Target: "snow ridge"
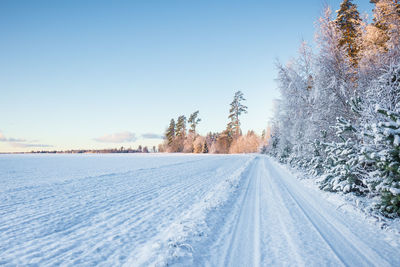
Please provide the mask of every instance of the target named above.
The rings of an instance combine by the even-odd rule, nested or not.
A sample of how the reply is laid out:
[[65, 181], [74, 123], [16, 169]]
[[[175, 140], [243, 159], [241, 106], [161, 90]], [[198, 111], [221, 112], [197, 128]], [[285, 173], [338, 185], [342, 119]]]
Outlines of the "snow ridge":
[[[243, 164], [227, 178], [219, 183], [208, 192], [203, 199], [195, 203], [191, 208], [184, 212], [180, 218], [170, 224], [170, 226], [161, 231], [157, 236], [150, 240], [136, 253], [134, 257], [127, 261], [124, 266], [164, 266], [181, 258], [185, 258], [190, 261], [195, 252], [193, 248], [190, 244], [192, 239], [198, 239], [209, 234], [209, 229], [206, 223], [207, 214], [211, 211], [216, 209], [224, 204], [229, 198], [232, 192], [236, 190], [242, 178], [242, 175], [256, 156], [250, 156], [247, 161]], [[222, 175], [217, 171], [216, 176]]]

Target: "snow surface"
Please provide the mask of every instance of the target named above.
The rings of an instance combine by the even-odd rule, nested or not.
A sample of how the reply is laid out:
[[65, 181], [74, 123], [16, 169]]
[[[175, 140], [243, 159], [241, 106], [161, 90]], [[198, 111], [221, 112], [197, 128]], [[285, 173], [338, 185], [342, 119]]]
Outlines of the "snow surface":
[[261, 155], [171, 155], [155, 154], [105, 155], [0, 155], [0, 265], [11, 266], [15, 265], [138, 266], [162, 266], [166, 265], [189, 266], [267, 266], [276, 265], [317, 266], [323, 265], [342, 266], [400, 266], [400, 238], [397, 234], [383, 230], [354, 211], [341, 208], [342, 203], [326, 199], [325, 195], [295, 178], [289, 171], [268, 157]]

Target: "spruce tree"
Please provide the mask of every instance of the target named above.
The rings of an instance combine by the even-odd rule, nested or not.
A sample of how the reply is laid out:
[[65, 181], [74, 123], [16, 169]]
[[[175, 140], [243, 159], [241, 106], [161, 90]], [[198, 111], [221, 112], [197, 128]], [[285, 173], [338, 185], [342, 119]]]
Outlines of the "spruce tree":
[[177, 120], [175, 134], [178, 137], [185, 137], [186, 133], [186, 118], [183, 114], [182, 116], [179, 116]]
[[209, 152], [207, 144], [207, 142], [204, 142], [203, 149], [202, 148], [202, 153], [208, 153]]
[[373, 189], [380, 193], [381, 197], [381, 201], [378, 205], [378, 207], [383, 214], [389, 217], [396, 217], [400, 216], [400, 108], [395, 111], [390, 111], [379, 106], [376, 107], [377, 117], [382, 115], [383, 121], [370, 125], [369, 129], [366, 133], [367, 136], [373, 139], [373, 141], [369, 146], [365, 148], [365, 156], [369, 159], [370, 163], [374, 165], [377, 171], [372, 173], [372, 178], [370, 182]]
[[227, 130], [232, 130], [233, 137], [236, 138], [240, 136], [241, 135], [240, 124], [239, 116], [243, 113], [247, 113], [247, 106], [243, 105], [242, 102], [246, 100], [243, 95], [242, 91], [237, 91], [234, 96], [234, 98], [230, 105], [231, 107], [229, 111], [229, 117], [228, 117], [231, 121], [228, 125]]
[[[327, 154], [324, 164], [325, 172], [320, 183], [320, 188], [327, 191], [342, 192], [346, 193], [353, 192], [359, 195], [363, 195], [368, 191], [366, 186], [363, 182], [362, 178], [365, 173], [362, 167], [362, 162], [360, 162], [360, 148], [355, 140], [349, 138], [345, 139], [339, 132], [338, 134], [342, 140], [341, 142], [333, 142], [326, 145], [325, 153]], [[338, 121], [337, 127], [352, 127], [350, 123], [341, 118]]]
[[184, 149], [184, 145], [186, 137], [186, 117], [183, 115], [178, 117], [175, 129], [175, 137], [176, 135], [175, 144], [174, 150], [177, 152], [182, 152]]
[[346, 52], [354, 67], [357, 67], [358, 63], [358, 54], [360, 50], [359, 39], [361, 35], [360, 28], [361, 23], [361, 19], [356, 5], [350, 0], [345, 0], [341, 3], [340, 8], [337, 12], [337, 17], [335, 23], [339, 29], [341, 33], [341, 38], [339, 41], [339, 46], [344, 48]]
[[[362, 154], [362, 149], [358, 137], [360, 132], [359, 129], [359, 125], [347, 119], [341, 117], [338, 118], [335, 126], [337, 139], [333, 142], [324, 144], [326, 157], [323, 167], [325, 174], [320, 184], [321, 188], [328, 191], [340, 191], [345, 193], [354, 192], [359, 195], [363, 195], [369, 192], [365, 179], [368, 175], [364, 167], [366, 162], [360, 155]], [[360, 116], [362, 111], [361, 106], [361, 99], [357, 97], [358, 98], [351, 98], [350, 102], [351, 108], [356, 117]]]
[[309, 163], [308, 167], [312, 175], [317, 176], [323, 174], [324, 170], [324, 160], [326, 159], [326, 155], [325, 151], [327, 146], [326, 143], [327, 132], [325, 130], [321, 130], [319, 139], [315, 139], [312, 144], [312, 151], [313, 156], [310, 162]]

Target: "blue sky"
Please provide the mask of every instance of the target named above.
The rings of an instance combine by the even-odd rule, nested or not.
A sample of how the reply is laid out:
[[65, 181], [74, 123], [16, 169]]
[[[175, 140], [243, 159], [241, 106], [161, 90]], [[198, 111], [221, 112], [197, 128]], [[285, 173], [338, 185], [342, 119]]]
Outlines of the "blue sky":
[[[163, 134], [170, 119], [199, 110], [202, 121], [199, 126], [200, 133], [223, 130], [227, 122], [229, 105], [236, 90], [242, 90], [247, 100], [248, 112], [242, 119], [243, 130], [253, 129], [261, 133], [272, 114], [272, 101], [279, 96], [274, 80], [276, 76], [274, 65], [276, 58], [283, 62], [295, 56], [301, 41], [313, 42], [316, 21], [326, 4], [337, 10], [341, 0], [322, 1], [318, 0], [298, 1], [183, 1], [0, 1], [0, 152], [48, 149], [104, 148], [124, 146], [155, 145], [162, 141], [156, 137]], [[370, 12], [373, 6], [366, 1], [355, 1], [361, 12]]]

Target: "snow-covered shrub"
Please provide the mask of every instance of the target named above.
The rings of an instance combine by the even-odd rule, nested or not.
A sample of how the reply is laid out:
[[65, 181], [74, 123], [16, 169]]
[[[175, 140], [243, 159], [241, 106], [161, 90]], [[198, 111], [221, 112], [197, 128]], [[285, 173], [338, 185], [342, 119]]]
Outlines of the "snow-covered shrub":
[[361, 148], [360, 145], [355, 137], [356, 129], [352, 124], [352, 123], [342, 118], [338, 118], [337, 123], [335, 127], [337, 131], [336, 134], [341, 141], [326, 144], [325, 154], [327, 155], [324, 164], [324, 174], [320, 182], [320, 188], [324, 190], [338, 192], [338, 191], [346, 193], [353, 192], [360, 195], [365, 194], [368, 190], [368, 188], [364, 181], [365, 172], [363, 168], [362, 161], [360, 161]]
[[373, 187], [381, 196], [381, 202], [378, 206], [382, 213], [389, 217], [400, 216], [400, 108], [396, 112], [392, 112], [386, 109], [376, 106], [377, 117], [380, 113], [384, 120], [374, 124], [367, 128], [371, 131], [364, 133], [371, 138], [373, 142], [365, 150], [366, 157], [373, 163], [377, 171], [373, 173], [371, 181]]
[[326, 157], [326, 152], [325, 154], [326, 147], [326, 143], [325, 139], [327, 134], [326, 131], [321, 131], [321, 135], [320, 140], [316, 138], [312, 144], [313, 150], [313, 154], [312, 158], [307, 167], [309, 171], [310, 174], [314, 176], [322, 175], [324, 171], [324, 160]]

